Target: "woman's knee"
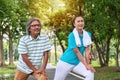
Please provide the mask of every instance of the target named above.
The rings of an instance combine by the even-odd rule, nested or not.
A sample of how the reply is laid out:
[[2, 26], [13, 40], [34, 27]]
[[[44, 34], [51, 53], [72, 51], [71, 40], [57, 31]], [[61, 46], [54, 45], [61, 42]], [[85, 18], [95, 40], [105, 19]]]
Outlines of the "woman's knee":
[[94, 73], [90, 71], [88, 71], [85, 76], [86, 79], [84, 80], [94, 80]]

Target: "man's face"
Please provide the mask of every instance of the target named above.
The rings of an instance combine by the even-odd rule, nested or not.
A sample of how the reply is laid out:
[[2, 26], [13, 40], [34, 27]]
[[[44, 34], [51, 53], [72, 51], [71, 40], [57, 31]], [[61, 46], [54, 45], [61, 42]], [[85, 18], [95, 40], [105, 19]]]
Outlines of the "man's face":
[[39, 34], [40, 32], [41, 27], [39, 26], [41, 26], [39, 22], [37, 20], [33, 21], [30, 25], [30, 27], [29, 31], [31, 35], [35, 36]]

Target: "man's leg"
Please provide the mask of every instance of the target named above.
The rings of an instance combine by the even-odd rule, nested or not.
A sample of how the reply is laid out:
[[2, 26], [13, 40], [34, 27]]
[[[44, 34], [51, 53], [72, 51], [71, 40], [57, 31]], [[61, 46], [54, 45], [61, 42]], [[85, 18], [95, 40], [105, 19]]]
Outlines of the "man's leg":
[[46, 75], [42, 74], [34, 74], [36, 73], [32, 74], [37, 80], [48, 80], [48, 77]]
[[29, 74], [26, 74], [17, 69], [16, 68], [16, 73], [14, 79], [15, 80], [27, 80], [27, 79], [29, 76]]

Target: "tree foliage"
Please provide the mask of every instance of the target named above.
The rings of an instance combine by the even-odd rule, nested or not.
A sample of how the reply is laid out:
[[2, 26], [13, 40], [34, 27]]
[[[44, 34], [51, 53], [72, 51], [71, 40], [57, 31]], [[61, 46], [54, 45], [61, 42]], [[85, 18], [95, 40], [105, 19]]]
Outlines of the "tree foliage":
[[[119, 1], [117, 0], [113, 1], [109, 0], [105, 1], [106, 0], [101, 0], [97, 1], [99, 0], [89, 1], [87, 0], [84, 7], [85, 10], [84, 11], [87, 23], [87, 26], [89, 30], [93, 33], [93, 40], [96, 46], [98, 53], [101, 66], [108, 66], [109, 59], [110, 53], [110, 46], [112, 38], [118, 39], [118, 37], [115, 38], [116, 34], [116, 33], [120, 33], [117, 31], [120, 30], [116, 27], [118, 27], [117, 23], [118, 24], [117, 16], [118, 17], [120, 16], [114, 14], [118, 14], [119, 9], [117, 9]], [[117, 7], [115, 6], [116, 4], [117, 6]]]
[[[116, 62], [118, 67], [119, 65], [118, 60], [120, 41], [120, 1], [118, 0], [92, 0], [45, 0], [0, 0], [0, 66], [3, 65], [4, 65], [4, 48], [3, 39], [6, 39], [9, 43], [9, 54], [10, 62], [13, 62], [12, 57], [13, 59], [13, 43], [17, 43], [19, 38], [24, 34], [25, 34], [25, 26], [27, 19], [33, 17], [37, 17], [41, 19], [43, 25], [42, 29], [43, 27], [47, 33], [50, 32], [50, 33], [54, 32], [64, 52], [65, 48], [66, 50], [68, 37], [69, 34], [72, 30], [73, 29], [72, 24], [72, 20], [75, 15], [83, 15], [83, 16], [85, 19], [85, 29], [91, 32], [92, 33], [93, 41], [95, 45], [94, 48], [96, 48], [96, 49], [98, 53], [99, 59], [101, 66], [108, 66], [110, 54], [111, 47], [109, 46], [114, 46], [116, 50]], [[7, 38], [5, 36], [3, 35], [7, 35]], [[48, 31], [47, 29], [48, 27]]]
[[[3, 49], [4, 49], [3, 45], [3, 41], [4, 37], [6, 40], [7, 36], [8, 38], [7, 40], [9, 41], [9, 49], [8, 47], [9, 51], [9, 57], [10, 61], [9, 59], [9, 64], [13, 64], [13, 41], [16, 41], [21, 34], [21, 31], [19, 30], [25, 30], [25, 25], [21, 27], [21, 23], [22, 25], [25, 21], [27, 16], [26, 13], [28, 13], [24, 11], [25, 8], [22, 9], [22, 6], [21, 6], [17, 4], [21, 4], [17, 1], [15, 0], [6, 0], [8, 1], [4, 0], [1, 0], [0, 3], [1, 3], [0, 10], [2, 13], [0, 13], [2, 16], [0, 16], [0, 27], [1, 25], [0, 32], [0, 37], [1, 35], [0, 40], [0, 48], [1, 46], [0, 51], [0, 56], [1, 54], [0, 59], [1, 59], [0, 62], [1, 60], [0, 64], [1, 62], [0, 66], [4, 66], [5, 64], [4, 54], [5, 54]], [[24, 17], [23, 15], [24, 13]], [[4, 36], [5, 34], [6, 36]], [[20, 11], [22, 12], [19, 12]]]

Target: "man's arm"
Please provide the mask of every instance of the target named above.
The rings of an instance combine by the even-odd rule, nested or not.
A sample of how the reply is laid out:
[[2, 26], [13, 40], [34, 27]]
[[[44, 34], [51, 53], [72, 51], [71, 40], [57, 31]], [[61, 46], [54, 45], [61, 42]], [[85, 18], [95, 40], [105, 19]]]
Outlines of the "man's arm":
[[22, 57], [24, 62], [26, 63], [29, 68], [33, 70], [34, 73], [36, 70], [36, 69], [32, 64], [28, 58], [28, 55], [26, 54], [21, 54]]
[[47, 63], [48, 63], [49, 51], [45, 51], [43, 55], [43, 63], [42, 68], [45, 69], [46, 69]]

